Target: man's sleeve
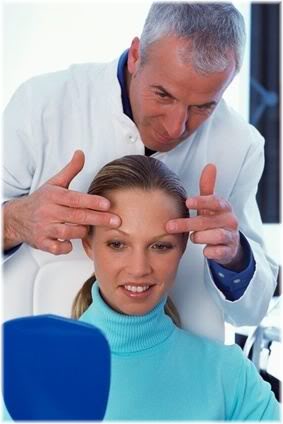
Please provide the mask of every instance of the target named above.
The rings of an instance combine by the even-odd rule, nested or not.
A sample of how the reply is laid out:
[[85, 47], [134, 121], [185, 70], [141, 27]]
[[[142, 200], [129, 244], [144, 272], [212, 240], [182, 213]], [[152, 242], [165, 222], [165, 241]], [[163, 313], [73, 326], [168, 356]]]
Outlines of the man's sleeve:
[[[2, 174], [3, 182], [3, 198], [2, 207], [5, 202], [29, 194], [36, 163], [36, 149], [33, 142], [32, 107], [31, 96], [29, 88], [30, 82], [25, 82], [18, 88], [5, 109], [3, 116], [3, 170]], [[11, 249], [4, 252], [4, 261], [10, 258], [18, 249], [21, 246], [19, 245]]]
[[32, 118], [33, 114], [30, 89], [29, 90], [30, 83], [28, 82], [21, 85], [12, 97], [5, 110], [3, 116], [3, 202], [28, 194], [31, 187], [33, 175], [35, 171], [37, 156], [36, 146], [33, 141], [35, 138]]
[[272, 259], [266, 254], [264, 246], [262, 223], [256, 200], [256, 195], [258, 184], [262, 174], [264, 166], [264, 141], [256, 129], [250, 126], [250, 133], [246, 135], [250, 138], [251, 143], [243, 162], [236, 181], [228, 199], [239, 222], [239, 230], [244, 235], [248, 242], [251, 249], [254, 260], [254, 272], [248, 285], [241, 296], [235, 300], [229, 300], [217, 286], [215, 283], [208, 261], [205, 261], [205, 283], [209, 292], [220, 309], [224, 311], [225, 320], [235, 326], [248, 325], [257, 325], [263, 318], [267, 311], [270, 300], [275, 290], [277, 279], [278, 267]]
[[243, 295], [251, 280], [254, 273], [255, 267], [255, 263], [250, 246], [246, 238], [240, 232], [240, 241], [243, 251], [243, 255], [245, 259], [244, 268], [241, 272], [232, 271], [212, 260], [208, 260], [209, 267], [214, 280], [215, 284], [219, 290], [223, 293], [226, 299], [233, 301], [239, 299]]

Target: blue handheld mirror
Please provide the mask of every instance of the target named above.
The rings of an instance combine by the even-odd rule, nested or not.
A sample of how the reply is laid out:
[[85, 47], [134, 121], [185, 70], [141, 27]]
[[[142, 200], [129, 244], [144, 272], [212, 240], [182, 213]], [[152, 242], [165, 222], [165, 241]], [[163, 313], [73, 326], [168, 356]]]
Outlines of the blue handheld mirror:
[[3, 326], [4, 384], [4, 399], [6, 407], [13, 420], [103, 420], [107, 404], [110, 382], [110, 352], [108, 344], [102, 332], [92, 325], [53, 315], [42, 315], [15, 319], [5, 322]]

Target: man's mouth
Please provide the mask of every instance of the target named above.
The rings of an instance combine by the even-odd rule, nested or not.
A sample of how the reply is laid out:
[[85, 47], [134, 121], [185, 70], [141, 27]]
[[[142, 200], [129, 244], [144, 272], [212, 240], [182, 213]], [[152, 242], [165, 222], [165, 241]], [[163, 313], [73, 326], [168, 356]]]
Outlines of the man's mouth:
[[156, 130], [154, 130], [155, 133], [159, 142], [166, 144], [172, 145], [173, 144], [177, 144], [181, 141], [188, 137], [188, 132], [186, 131], [177, 138], [173, 138], [166, 134], [164, 134]]
[[176, 141], [170, 137], [171, 136], [161, 134], [161, 133], [156, 130], [154, 130], [157, 136], [159, 142], [160, 141], [164, 143], [171, 143]]

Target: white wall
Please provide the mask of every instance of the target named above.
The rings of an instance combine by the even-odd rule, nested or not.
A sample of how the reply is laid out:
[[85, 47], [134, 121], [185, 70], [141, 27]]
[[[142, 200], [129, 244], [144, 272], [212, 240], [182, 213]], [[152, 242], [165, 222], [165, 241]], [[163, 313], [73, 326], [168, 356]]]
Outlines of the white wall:
[[[3, 29], [2, 33], [3, 41], [3, 99], [5, 105], [21, 82], [35, 75], [66, 68], [73, 63], [100, 61], [108, 61], [120, 55], [122, 51], [128, 47], [133, 37], [141, 34], [142, 27], [150, 5], [152, 1], [133, 1], [129, 2], [115, 1], [45, 1], [38, 0], [33, 2], [6, 0], [3, 4]], [[248, 44], [242, 72], [235, 79], [225, 96], [234, 107], [248, 119], [249, 91], [249, 46]], [[235, 3], [243, 14], [248, 28], [250, 23], [250, 7], [248, 2]]]
[[136, 2], [105, 1], [58, 1], [19, 2], [5, 1], [3, 9], [3, 56], [4, 98], [6, 103], [19, 83], [35, 75], [67, 68], [71, 63], [109, 61], [120, 55], [128, 46], [134, 36], [141, 33], [144, 20], [151, 3], [150, 1]]

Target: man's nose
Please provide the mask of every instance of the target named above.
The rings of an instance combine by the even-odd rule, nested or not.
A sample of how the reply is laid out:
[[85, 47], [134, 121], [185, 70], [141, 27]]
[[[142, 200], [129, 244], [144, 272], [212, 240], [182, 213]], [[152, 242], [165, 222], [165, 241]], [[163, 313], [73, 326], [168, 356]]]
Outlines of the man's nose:
[[183, 135], [187, 128], [188, 124], [188, 110], [186, 107], [180, 106], [175, 106], [174, 108], [169, 111], [168, 112], [163, 123], [165, 129], [167, 133], [170, 138], [175, 139], [177, 139]]
[[135, 251], [135, 253], [134, 251], [129, 259], [128, 257], [128, 267], [127, 265], [129, 275], [136, 278], [140, 278], [149, 275], [152, 271], [152, 267], [147, 252], [141, 251]]

